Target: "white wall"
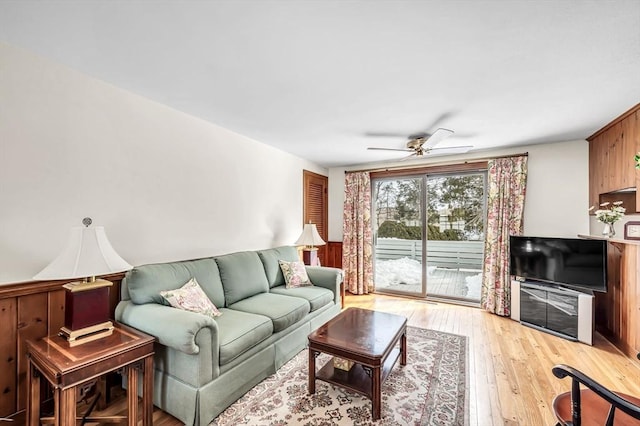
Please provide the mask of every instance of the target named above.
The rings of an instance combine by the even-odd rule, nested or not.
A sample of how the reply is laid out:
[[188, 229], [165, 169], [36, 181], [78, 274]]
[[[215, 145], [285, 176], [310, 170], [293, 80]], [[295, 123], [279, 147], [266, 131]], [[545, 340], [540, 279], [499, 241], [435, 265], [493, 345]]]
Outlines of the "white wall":
[[328, 207], [328, 237], [329, 241], [340, 242], [342, 241], [343, 233], [343, 218], [344, 196], [344, 192], [345, 168], [329, 168]]
[[293, 243], [302, 229], [302, 169], [326, 175], [327, 170], [309, 162], [99, 81], [21, 50], [0, 43], [0, 284], [28, 280], [55, 257], [65, 244], [70, 226], [80, 226], [83, 217], [90, 216], [96, 225], [103, 225], [115, 250], [130, 263], [135, 264], [192, 258]]
[[529, 154], [529, 166], [524, 223], [524, 235], [547, 236], [575, 237], [579, 234], [589, 234], [589, 176], [588, 141], [577, 141], [539, 145], [527, 147]]
[[[579, 234], [589, 234], [588, 197], [588, 143], [583, 140], [549, 144], [522, 146], [505, 150], [487, 151], [472, 155], [452, 157], [446, 161], [459, 162], [480, 158], [528, 152], [528, 173], [524, 220], [524, 235], [574, 237]], [[330, 185], [329, 190], [329, 240], [334, 241], [342, 241], [342, 207], [344, 200], [344, 168], [331, 168], [329, 172]], [[440, 157], [430, 161], [433, 163], [445, 161]], [[351, 167], [347, 170], [363, 169], [366, 167]], [[369, 166], [368, 170], [376, 167]]]

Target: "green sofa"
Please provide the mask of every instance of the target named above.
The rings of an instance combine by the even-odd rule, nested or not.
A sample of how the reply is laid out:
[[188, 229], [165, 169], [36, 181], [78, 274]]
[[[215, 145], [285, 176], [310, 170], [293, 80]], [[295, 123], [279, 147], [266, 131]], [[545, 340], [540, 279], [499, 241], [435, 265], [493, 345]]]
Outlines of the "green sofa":
[[[312, 286], [286, 289], [278, 260], [299, 261], [297, 248], [286, 246], [266, 250], [242, 252], [195, 260], [138, 266], [127, 273], [122, 283], [121, 301], [116, 307], [116, 320], [157, 337], [154, 360], [154, 404], [189, 425], [206, 425], [227, 407], [255, 385], [274, 372], [306, 346], [308, 334], [340, 312], [341, 308], [340, 286], [343, 276], [341, 269], [322, 267], [306, 267]], [[160, 295], [160, 291], [181, 288], [192, 276], [196, 279], [208, 297], [223, 314], [214, 318], [170, 307]]]

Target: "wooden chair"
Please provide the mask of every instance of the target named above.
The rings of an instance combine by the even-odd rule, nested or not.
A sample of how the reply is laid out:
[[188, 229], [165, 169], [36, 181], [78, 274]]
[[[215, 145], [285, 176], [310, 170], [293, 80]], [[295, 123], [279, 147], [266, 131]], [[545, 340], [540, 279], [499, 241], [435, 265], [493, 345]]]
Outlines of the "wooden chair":
[[[625, 426], [629, 425], [640, 426], [640, 399], [625, 394], [612, 392], [578, 370], [565, 365], [558, 365], [552, 368], [553, 375], [561, 379], [569, 376], [572, 380], [571, 391], [559, 395], [554, 398], [552, 406], [558, 422], [556, 426]], [[580, 383], [586, 388], [580, 389]]]

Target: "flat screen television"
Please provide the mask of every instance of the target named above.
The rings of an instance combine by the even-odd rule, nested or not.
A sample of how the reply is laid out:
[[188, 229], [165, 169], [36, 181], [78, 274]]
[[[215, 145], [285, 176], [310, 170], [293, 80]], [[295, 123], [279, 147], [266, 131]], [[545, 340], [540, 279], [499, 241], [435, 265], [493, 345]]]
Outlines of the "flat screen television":
[[607, 242], [603, 240], [594, 240], [573, 238], [532, 237], [522, 236], [510, 236], [510, 274], [525, 279], [555, 284], [576, 289], [603, 292], [607, 292]]

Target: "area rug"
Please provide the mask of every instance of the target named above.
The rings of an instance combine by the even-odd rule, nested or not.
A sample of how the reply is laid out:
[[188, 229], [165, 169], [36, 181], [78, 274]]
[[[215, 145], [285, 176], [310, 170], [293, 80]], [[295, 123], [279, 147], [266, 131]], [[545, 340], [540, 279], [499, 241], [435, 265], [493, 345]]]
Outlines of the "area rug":
[[[412, 327], [407, 327], [407, 366], [401, 366], [398, 361], [382, 387], [382, 408], [381, 419], [373, 422], [371, 412], [371, 401], [362, 395], [316, 380], [316, 394], [308, 395], [308, 350], [303, 350], [274, 374], [257, 385], [215, 419], [211, 425], [221, 426], [244, 425], [314, 425], [449, 425], [468, 426], [467, 357], [467, 338], [463, 336]], [[315, 362], [318, 369], [331, 358], [322, 353]]]

